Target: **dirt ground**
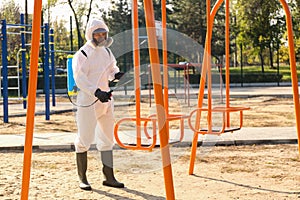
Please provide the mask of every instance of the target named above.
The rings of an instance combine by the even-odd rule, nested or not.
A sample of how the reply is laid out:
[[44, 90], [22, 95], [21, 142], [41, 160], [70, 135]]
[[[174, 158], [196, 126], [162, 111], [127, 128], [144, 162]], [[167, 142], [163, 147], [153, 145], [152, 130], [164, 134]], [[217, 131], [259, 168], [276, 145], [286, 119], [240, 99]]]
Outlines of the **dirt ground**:
[[[252, 108], [251, 109], [243, 112], [244, 117], [243, 124], [244, 127], [291, 127], [295, 126], [294, 107], [292, 98], [259, 97], [249, 98], [231, 99], [231, 106], [243, 106]], [[64, 112], [57, 114], [51, 114], [49, 121], [45, 119], [45, 115], [37, 115], [35, 118], [35, 128], [34, 132], [36, 133], [75, 132], [77, 131], [75, 119], [75, 110], [72, 112]], [[0, 118], [0, 134], [21, 134], [25, 133], [26, 123], [26, 117], [9, 117], [9, 123], [3, 123], [3, 118]], [[194, 98], [191, 102], [189, 107], [186, 102], [187, 101], [175, 99], [176, 100], [170, 98], [170, 113], [189, 114], [196, 106], [196, 101]], [[124, 117], [130, 117], [135, 116], [135, 104], [131, 99], [125, 101], [131, 106], [123, 106], [115, 108], [115, 115], [116, 121]], [[141, 104], [141, 108], [142, 116], [147, 116], [155, 113], [155, 107], [153, 107], [153, 101], [151, 108], [146, 98]], [[240, 116], [233, 112], [231, 120], [233, 124], [239, 122], [238, 117]], [[132, 129], [136, 125], [133, 123], [128, 123], [121, 127], [123, 129]], [[171, 121], [171, 128], [178, 128], [178, 123], [176, 120], [172, 125]], [[69, 102], [67, 98], [60, 98], [57, 101]], [[124, 103], [125, 100], [121, 99], [115, 99], [116, 105], [119, 101]], [[221, 117], [217, 115], [212, 117], [218, 119]], [[36, 101], [41, 101], [44, 99], [40, 98]], [[184, 128], [189, 128], [186, 123]], [[203, 115], [203, 119], [207, 116]]]
[[[300, 198], [300, 181], [299, 158], [297, 145], [284, 145], [238, 146], [216, 147], [199, 147], [195, 166], [194, 175], [188, 175], [190, 147], [171, 148], [174, 189], [176, 199], [187, 200], [204, 199], [256, 199], [271, 200], [295, 199]], [[29, 199], [103, 199], [138, 200], [142, 199], [153, 200], [165, 199], [165, 192], [163, 175], [160, 164], [160, 153], [158, 148], [152, 152], [144, 152], [124, 150], [114, 150], [116, 176], [118, 180], [124, 182], [126, 187], [122, 189], [111, 188], [102, 186], [102, 177], [98, 153], [93, 151], [89, 152], [88, 178], [93, 188], [93, 192], [81, 191], [78, 186], [74, 152], [34, 152], [32, 158], [31, 177]], [[0, 192], [0, 199], [19, 199], [21, 190], [23, 152], [1, 151]]]
[[[280, 145], [221, 146], [198, 146], [194, 174], [188, 176], [190, 147], [170, 147], [175, 197], [182, 200], [209, 199], [300, 199], [300, 165], [299, 153], [297, 144], [284, 144]], [[88, 169], [88, 178], [93, 188], [91, 192], [81, 191], [78, 187], [78, 181], [75, 162], [75, 153], [71, 151], [61, 152], [51, 151], [33, 151], [32, 159], [31, 177], [29, 199], [125, 199], [129, 200], [148, 199], [158, 200], [165, 199], [166, 195], [162, 168], [160, 150], [155, 148], [152, 152], [121, 150], [114, 151], [116, 177], [126, 185], [125, 189], [117, 189], [102, 186], [101, 164], [98, 151], [91, 150], [88, 155], [89, 164]], [[295, 125], [293, 100], [288, 98], [257, 97], [245, 99], [233, 99], [232, 104], [250, 106], [251, 110], [244, 112], [244, 127], [291, 127]], [[0, 199], [20, 199], [22, 179], [23, 151], [0, 151]], [[59, 114], [53, 114], [50, 121], [44, 120], [44, 116], [35, 116], [35, 134], [41, 134], [48, 132], [76, 132], [76, 128], [73, 111]], [[25, 117], [10, 117], [10, 123], [6, 124], [0, 121], [0, 134], [6, 134], [25, 133]], [[115, 114], [117, 119], [134, 112], [134, 107], [116, 108]], [[181, 110], [187, 110], [187, 106], [182, 104]], [[130, 129], [132, 125], [122, 127]], [[178, 110], [178, 105], [173, 107]], [[147, 114], [152, 113], [148, 109]], [[178, 126], [174, 123], [173, 127]]]

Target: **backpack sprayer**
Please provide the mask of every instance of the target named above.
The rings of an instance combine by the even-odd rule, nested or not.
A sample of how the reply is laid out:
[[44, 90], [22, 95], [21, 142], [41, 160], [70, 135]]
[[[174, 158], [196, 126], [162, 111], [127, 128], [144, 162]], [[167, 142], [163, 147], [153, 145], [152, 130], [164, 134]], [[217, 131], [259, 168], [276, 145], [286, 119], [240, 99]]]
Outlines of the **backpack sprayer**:
[[[74, 79], [73, 74], [72, 63], [73, 55], [69, 55], [67, 58], [67, 95], [70, 101], [74, 106], [79, 107], [89, 107], [95, 104], [99, 99], [97, 99], [93, 102], [91, 104], [85, 105], [79, 105], [74, 102], [73, 103], [72, 97], [77, 96], [79, 90], [80, 90], [77, 86]], [[110, 89], [112, 90], [108, 91], [111, 93], [115, 90], [126, 85], [131, 82], [134, 81], [134, 78], [124, 82], [120, 85], [118, 85]], [[110, 82], [117, 82], [119, 81], [118, 79], [114, 79]], [[141, 75], [142, 75], [146, 73], [142, 73]]]

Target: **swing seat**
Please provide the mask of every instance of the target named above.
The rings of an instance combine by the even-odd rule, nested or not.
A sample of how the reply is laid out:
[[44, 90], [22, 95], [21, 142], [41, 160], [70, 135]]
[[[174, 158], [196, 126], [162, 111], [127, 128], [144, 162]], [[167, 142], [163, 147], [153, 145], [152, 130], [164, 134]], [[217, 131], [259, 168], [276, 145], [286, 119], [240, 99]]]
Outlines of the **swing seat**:
[[[142, 144], [141, 132], [139, 136], [137, 133], [136, 142], [137, 143], [126, 143], [122, 142], [119, 136], [118, 130], [121, 123], [131, 121], [129, 122], [136, 121], [137, 121], [137, 118], [123, 118], [116, 122], [115, 126], [114, 127], [114, 135], [117, 143], [121, 148], [133, 150], [144, 150], [151, 151], [155, 146], [156, 148], [157, 135], [156, 133], [157, 129], [156, 125], [157, 121], [156, 114], [152, 114], [154, 115], [149, 115], [148, 117], [138, 119], [143, 123], [144, 129], [144, 133], [147, 139], [152, 139], [152, 143], [148, 145], [146, 144]], [[177, 140], [169, 140], [169, 144], [175, 144], [181, 142], [184, 136], [184, 119], [188, 119], [189, 116], [187, 115], [173, 114], [169, 114], [166, 120], [169, 121], [179, 120], [180, 122], [180, 138]], [[152, 122], [152, 137], [149, 133], [147, 127], [149, 122]]]
[[[179, 120], [180, 122], [180, 138], [177, 140], [169, 140], [169, 144], [174, 144], [178, 143], [182, 141], [184, 136], [184, 119], [188, 119], [189, 117], [189, 115], [173, 114], [168, 114], [166, 120], [167, 122]], [[152, 139], [151, 138], [149, 134], [147, 129], [148, 121], [145, 121], [144, 124], [144, 129], [145, 135], [146, 135], [148, 139]], [[157, 121], [156, 114], [151, 114], [153, 115], [149, 115], [148, 118], [152, 119], [153, 123], [157, 123], [155, 122]], [[156, 127], [153, 127], [153, 132], [156, 133]]]
[[[137, 131], [136, 143], [135, 144], [131, 143], [127, 143], [127, 144], [122, 142], [119, 136], [119, 132], [118, 131], [120, 124], [124, 122], [128, 122], [137, 121], [137, 118], [123, 118], [116, 122], [116, 123], [114, 127], [114, 136], [117, 143], [121, 148], [132, 150], [142, 150], [151, 151], [156, 145], [156, 133], [157, 132], [153, 131], [153, 135], [151, 138], [147, 132], [146, 136], [148, 139], [152, 139], [152, 143], [148, 145], [142, 144], [141, 131]], [[140, 122], [148, 123], [150, 121], [153, 123], [153, 127], [156, 127], [156, 122], [153, 120], [149, 118], [139, 118]], [[154, 130], [157, 128], [153, 128]]]
[[[243, 125], [243, 112], [244, 110], [248, 110], [251, 108], [249, 107], [236, 107], [232, 106], [228, 107], [222, 106], [218, 106], [220, 107], [215, 107], [211, 109], [205, 108], [198, 108], [192, 111], [189, 116], [188, 121], [189, 126], [195, 133], [202, 134], [210, 134], [219, 135], [223, 133], [229, 132], [233, 132], [241, 129]], [[211, 127], [203, 128], [198, 128], [198, 129], [193, 126], [191, 120], [193, 115], [198, 112], [205, 112], [218, 113], [222, 113], [222, 127], [219, 129], [212, 129]], [[231, 127], [227, 125], [226, 116], [228, 114], [233, 112], [239, 112], [239, 126], [235, 127]], [[201, 127], [200, 122], [198, 127]]]

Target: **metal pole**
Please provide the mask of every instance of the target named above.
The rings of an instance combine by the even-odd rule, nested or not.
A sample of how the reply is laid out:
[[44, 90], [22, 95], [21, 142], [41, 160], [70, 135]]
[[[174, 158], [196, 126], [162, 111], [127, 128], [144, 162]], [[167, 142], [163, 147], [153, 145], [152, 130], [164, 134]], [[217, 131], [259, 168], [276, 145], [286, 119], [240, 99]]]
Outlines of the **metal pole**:
[[2, 78], [3, 88], [3, 113], [4, 123], [8, 123], [8, 69], [7, 50], [7, 33], [6, 24], [6, 20], [1, 20], [1, 31], [2, 49], [2, 74], [3, 80]]
[[51, 72], [51, 82], [52, 88], [51, 86], [52, 92], [52, 106], [56, 106], [55, 93], [55, 61], [54, 57], [55, 58], [54, 41], [54, 30], [52, 29], [50, 29], [50, 50], [51, 54], [50, 55], [51, 63], [51, 67], [52, 71]]
[[[29, 24], [28, 19], [28, 0], [25, 0], [25, 24]], [[25, 45], [27, 42], [28, 41], [30, 40], [28, 38], [26, 34], [25, 36]], [[28, 31], [28, 27], [26, 25], [25, 30], [26, 31]]]
[[[215, 5], [211, 12], [210, 6], [207, 6], [206, 9], [207, 28], [206, 35], [205, 48], [203, 58], [202, 68], [199, 86], [199, 91], [197, 108], [202, 108], [203, 104], [205, 84], [206, 82], [206, 77], [208, 77], [209, 79], [210, 73], [209, 75], [208, 71], [211, 66], [211, 43], [213, 24], [213, 20], [218, 10], [223, 2], [223, 0], [218, 0]], [[192, 148], [191, 153], [190, 160], [189, 175], [193, 174], [195, 158], [196, 158], [196, 154], [198, 138], [198, 134], [199, 133], [195, 132], [194, 133], [192, 144]], [[200, 126], [201, 112], [197, 112], [195, 123], [196, 130], [200, 128]], [[211, 1], [210, 0], [206, 0], [206, 5], [211, 5]], [[208, 89], [209, 89], [209, 85], [207, 84]], [[207, 121], [209, 120], [208, 118]]]
[[70, 16], [70, 49], [72, 53], [73, 51], [73, 37], [72, 22], [72, 16]]
[[[167, 21], [166, 2], [166, 0], [162, 0], [161, 2], [160, 0], [161, 6], [162, 24], [162, 48], [163, 66], [163, 79], [164, 103], [165, 112], [168, 118], [169, 112], [169, 103], [168, 92], [169, 88], [168, 73], [168, 62], [167, 43], [167, 26], [166, 28]], [[169, 122], [167, 119], [166, 124], [168, 131], [169, 129]]]
[[[44, 68], [44, 82], [45, 100], [45, 114], [46, 120], [49, 120], [50, 118], [50, 89], [49, 70], [49, 32], [49, 24], [47, 23], [45, 23], [44, 28], [44, 48], [43, 50], [45, 51]], [[53, 67], [51, 70], [55, 70]]]
[[[229, 106], [230, 108], [230, 31], [229, 26], [230, 26], [229, 22], [230, 16], [229, 4], [229, 0], [226, 0], [225, 3], [225, 55], [226, 59], [225, 68], [226, 92], [226, 98], [225, 100], [227, 109]], [[226, 126], [229, 127], [230, 127], [230, 114], [228, 113], [226, 113]]]
[[[26, 73], [27, 75], [26, 62], [26, 49], [25, 42], [26, 44], [25, 30], [25, 26], [21, 30], [21, 38], [22, 58], [22, 88], [23, 104], [23, 108], [26, 109], [27, 97], [27, 78]], [[21, 14], [21, 25], [25, 25], [25, 23], [24, 18], [24, 14]]]
[[280, 74], [279, 69], [280, 71], [279, 66], [279, 53], [280, 43], [281, 42], [277, 41], [277, 86], [281, 85], [280, 84], [279, 75]]
[[241, 75], [240, 78], [241, 76], [241, 87], [243, 87], [243, 44], [240, 44], [240, 55], [241, 59], [240, 57], [241, 62], [240, 60]]
[[295, 111], [296, 126], [297, 130], [298, 140], [298, 150], [300, 154], [300, 141], [299, 143], [300, 137], [300, 113], [299, 96], [298, 81], [296, 64], [296, 60], [294, 42], [293, 35], [292, 18], [289, 7], [286, 1], [284, 0], [280, 0], [286, 14], [286, 25], [288, 36], [289, 55], [290, 61], [290, 67], [292, 79], [293, 96]]
[[31, 47], [30, 66], [29, 86], [28, 91], [28, 106], [26, 118], [26, 130], [24, 150], [23, 168], [22, 181], [21, 200], [28, 200], [29, 187], [32, 152], [33, 133], [34, 127], [35, 110], [36, 96], [37, 80], [38, 66], [39, 50], [40, 40], [40, 31], [42, 0], [35, 0], [34, 5], [33, 23]]
[[153, 4], [152, 0], [144, 0], [144, 5], [146, 25], [147, 33], [148, 37], [149, 51], [152, 76], [156, 108], [160, 140], [160, 146], [162, 158], [162, 164], [165, 184], [166, 198], [167, 200], [171, 200], [175, 199], [173, 180], [171, 162], [169, 146], [168, 139], [169, 132], [166, 126], [166, 114], [164, 110], [164, 104], [162, 90], [162, 82], [160, 72], [160, 64], [156, 34], [155, 27], [154, 13]]
[[132, 36], [133, 46], [133, 55], [134, 61], [133, 59], [134, 65], [134, 82], [136, 105], [135, 104], [136, 112], [136, 123], [137, 147], [141, 147], [141, 99], [140, 101], [141, 95], [141, 90], [140, 85], [141, 87], [140, 78], [140, 58], [139, 39], [139, 35], [138, 14], [138, 2], [137, 0], [133, 0], [132, 5], [132, 26], [133, 32]]

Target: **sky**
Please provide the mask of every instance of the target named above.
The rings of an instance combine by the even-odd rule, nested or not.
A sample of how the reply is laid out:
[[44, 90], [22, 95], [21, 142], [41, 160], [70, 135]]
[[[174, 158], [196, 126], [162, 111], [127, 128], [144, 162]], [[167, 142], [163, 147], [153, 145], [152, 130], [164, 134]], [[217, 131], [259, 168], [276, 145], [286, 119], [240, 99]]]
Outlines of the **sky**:
[[[70, 14], [71, 16], [71, 11], [68, 5], [62, 6], [64, 5], [59, 5], [54, 8], [51, 8], [51, 14], [53, 19], [57, 19], [55, 18], [62, 19], [69, 19]], [[28, 8], [28, 14], [32, 14], [33, 13], [34, 5], [34, 0], [27, 0], [28, 5], [27, 10]], [[19, 4], [21, 8], [21, 12], [24, 13], [25, 13], [25, 0], [12, 0], [17, 4]], [[43, 6], [46, 6], [47, 4], [47, 0], [43, 0]], [[8, 0], [0, 0], [1, 2], [4, 1], [10, 1]], [[46, 18], [45, 20], [47, 20]]]
[[[52, 19], [69, 19], [69, 18], [72, 14], [72, 12], [70, 8], [67, 4], [63, 5], [59, 4], [53, 8], [51, 8], [51, 15]], [[34, 4], [34, 0], [27, 0], [28, 6], [28, 13], [31, 14], [33, 13]], [[19, 4], [22, 10], [21, 11], [25, 13], [25, 0], [12, 0], [14, 1], [18, 4]], [[102, 0], [101, 2], [101, 6], [104, 8], [108, 8], [110, 5], [110, 0]], [[47, 6], [47, 0], [43, 0], [43, 5]], [[0, 0], [1, 4], [3, 2], [9, 1], [11, 0]], [[89, 1], [90, 0], [85, 0], [87, 1]], [[85, 1], [84, 0], [80, 0], [83, 1]], [[97, 2], [96, 0], [95, 2]]]
[[[31, 14], [33, 13], [34, 4], [34, 0], [27, 0], [28, 6], [28, 13]], [[25, 12], [25, 0], [12, 0], [14, 1], [18, 4], [19, 4], [22, 9], [22, 12]], [[56, 6], [59, 7], [55, 10], [57, 10], [56, 14], [58, 15], [62, 15], [64, 13], [66, 13], [61, 11], [64, 11], [62, 10], [67, 11], [63, 9], [65, 8], [61, 6]], [[43, 0], [43, 5], [47, 5], [47, 0]], [[68, 6], [67, 9], [69, 10]], [[62, 12], [59, 12], [60, 11]]]

